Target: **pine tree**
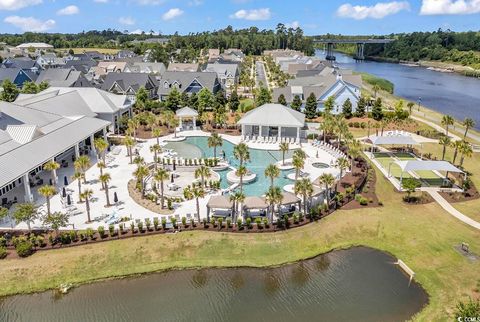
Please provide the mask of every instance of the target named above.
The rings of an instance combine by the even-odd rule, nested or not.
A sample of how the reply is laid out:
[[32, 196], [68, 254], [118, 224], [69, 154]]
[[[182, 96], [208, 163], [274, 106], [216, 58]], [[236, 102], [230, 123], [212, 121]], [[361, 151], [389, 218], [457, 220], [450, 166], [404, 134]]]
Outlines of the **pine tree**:
[[198, 98], [196, 93], [194, 93], [196, 92], [192, 93], [189, 99], [189, 107], [194, 108], [192, 109], [197, 109], [198, 107]]
[[382, 101], [381, 98], [377, 98], [372, 109], [372, 118], [378, 121], [382, 119], [383, 117], [382, 105]]
[[2, 84], [3, 90], [0, 94], [0, 100], [9, 102], [13, 102], [16, 98], [19, 93], [19, 90], [14, 83], [12, 83], [9, 79], [5, 79]]
[[167, 99], [165, 103], [165, 106], [169, 109], [173, 111], [176, 111], [181, 104], [181, 98], [180, 93], [175, 86], [170, 92], [167, 97]]
[[293, 100], [290, 106], [291, 108], [295, 110], [300, 111], [301, 107], [303, 103], [299, 96], [300, 95], [295, 95]]
[[278, 103], [279, 104], [285, 105], [286, 106], [287, 104], [286, 99], [284, 95], [285, 94], [280, 94], [278, 98], [277, 104]]
[[231, 95], [229, 100], [229, 104], [230, 110], [234, 112], [237, 111], [240, 104], [240, 101], [236, 90], [234, 90]]
[[39, 88], [38, 87], [34, 82], [28, 81], [24, 83], [22, 87], [22, 93], [27, 94], [35, 94], [39, 92]]
[[315, 93], [311, 93], [307, 99], [306, 101], [305, 110], [305, 115], [307, 119], [312, 119], [316, 117], [317, 105], [317, 100], [315, 95], [313, 94]]
[[268, 103], [271, 103], [272, 98], [269, 90], [265, 87], [260, 87], [260, 88], [256, 97], [256, 105], [257, 107]]
[[361, 96], [357, 104], [357, 108], [355, 114], [355, 115], [359, 117], [363, 117], [365, 115], [366, 107], [366, 98], [365, 100], [364, 96]]
[[342, 110], [342, 112], [345, 118], [348, 119], [352, 117], [352, 104], [349, 98], [343, 103]]

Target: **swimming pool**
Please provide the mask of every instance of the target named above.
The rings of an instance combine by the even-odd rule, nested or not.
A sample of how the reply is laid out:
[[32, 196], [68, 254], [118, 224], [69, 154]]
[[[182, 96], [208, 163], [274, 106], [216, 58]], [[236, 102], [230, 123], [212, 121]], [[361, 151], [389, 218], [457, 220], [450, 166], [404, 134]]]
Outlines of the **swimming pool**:
[[[275, 163], [282, 159], [282, 153], [278, 151], [259, 150], [255, 149], [249, 149], [250, 153], [250, 161], [245, 165], [249, 170], [257, 175], [257, 179], [252, 183], [244, 185], [244, 193], [248, 196], [259, 196], [264, 194], [268, 189], [270, 185], [270, 179], [265, 177], [264, 172], [265, 168], [270, 164]], [[179, 142], [170, 142], [164, 148], [171, 149], [177, 152], [179, 156], [186, 158], [194, 158], [213, 157], [213, 148], [208, 148], [208, 137], [187, 137], [186, 140]], [[229, 141], [223, 140], [223, 147], [217, 147], [217, 156], [221, 155], [223, 150], [227, 159], [231, 166], [238, 167], [239, 161], [233, 157], [234, 144], [230, 143]], [[292, 184], [292, 181], [286, 177], [292, 170], [287, 171], [281, 171], [280, 177], [275, 180], [275, 185], [282, 188], [288, 184]], [[230, 186], [226, 179], [226, 175], [229, 170], [218, 172], [221, 178], [221, 188], [225, 189]], [[284, 155], [286, 159], [292, 157], [294, 151], [290, 151]]]

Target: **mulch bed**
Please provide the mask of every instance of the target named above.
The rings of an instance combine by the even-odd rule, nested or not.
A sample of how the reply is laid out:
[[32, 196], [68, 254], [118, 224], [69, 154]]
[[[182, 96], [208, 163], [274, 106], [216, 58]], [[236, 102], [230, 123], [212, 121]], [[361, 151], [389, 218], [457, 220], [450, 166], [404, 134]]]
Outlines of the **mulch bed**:
[[[136, 132], [136, 134], [137, 138], [144, 139], [151, 139], [152, 137], [152, 131], [147, 126], [141, 125], [140, 125]], [[161, 136], [164, 136], [169, 134], [174, 133], [174, 129], [172, 127], [170, 130], [165, 126], [161, 126], [159, 127], [161, 130]]]
[[[138, 191], [135, 187], [135, 180], [131, 179], [128, 183], [128, 191], [130, 196], [136, 203], [145, 208], [159, 214], [164, 215], [169, 215], [173, 214], [174, 211], [166, 208], [162, 208], [161, 205], [158, 205], [152, 201], [144, 197], [142, 197], [141, 192]], [[165, 202], [166, 204], [167, 197], [165, 197]]]
[[[472, 183], [470, 189], [462, 193], [460, 192], [440, 192], [440, 195], [450, 203], [454, 203], [475, 200], [479, 198], [480, 198], [480, 194], [475, 186], [472, 181]], [[451, 173], [450, 176], [453, 176], [457, 182], [461, 182], [463, 179], [463, 174], [455, 173]]]

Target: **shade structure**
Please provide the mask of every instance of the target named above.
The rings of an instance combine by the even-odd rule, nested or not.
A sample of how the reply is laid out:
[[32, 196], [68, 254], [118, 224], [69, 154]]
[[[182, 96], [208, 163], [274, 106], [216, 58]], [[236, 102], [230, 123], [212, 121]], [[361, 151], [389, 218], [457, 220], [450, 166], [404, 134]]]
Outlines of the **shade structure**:
[[249, 196], [247, 197], [246, 197], [243, 203], [245, 209], [264, 209], [268, 208], [268, 205], [263, 198], [256, 196]]
[[290, 127], [297, 127], [302, 128], [305, 124], [305, 116], [304, 114], [293, 109], [280, 104], [273, 104], [269, 103], [256, 108], [246, 113], [236, 124], [243, 125], [275, 126]]
[[410, 161], [395, 161], [396, 164], [401, 168], [402, 172], [427, 170], [434, 171], [440, 171], [453, 172], [461, 173], [465, 172], [446, 161], [433, 161], [429, 160], [425, 161], [419, 160], [412, 160]]
[[64, 185], [67, 186], [68, 186], [69, 182], [68, 184], [68, 180], [67, 176], [64, 176]]
[[176, 115], [177, 117], [188, 118], [198, 117], [198, 112], [195, 110], [189, 107], [185, 107], [181, 108], [176, 111]]
[[410, 136], [406, 135], [392, 135], [390, 136], [371, 136], [367, 138], [372, 142], [373, 145], [420, 145], [420, 143], [418, 142]]
[[216, 209], [230, 209], [233, 207], [233, 203], [230, 199], [229, 196], [211, 196], [207, 204], [208, 209], [209, 208]]
[[117, 192], [114, 192], [114, 201], [116, 204], [119, 200], [118, 199]]
[[294, 194], [290, 192], [282, 192], [283, 197], [282, 200], [282, 205], [288, 205], [298, 203], [300, 202], [300, 198], [298, 197]]

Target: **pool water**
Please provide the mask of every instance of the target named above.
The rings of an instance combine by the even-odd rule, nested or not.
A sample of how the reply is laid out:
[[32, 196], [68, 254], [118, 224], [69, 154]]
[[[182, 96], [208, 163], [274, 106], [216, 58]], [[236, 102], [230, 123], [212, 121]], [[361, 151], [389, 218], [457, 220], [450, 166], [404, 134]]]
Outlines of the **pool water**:
[[312, 163], [312, 166], [316, 168], [323, 169], [329, 168], [330, 166], [328, 164], [320, 162], [314, 162], [316, 163]]
[[[244, 184], [244, 193], [248, 196], [261, 196], [267, 191], [270, 185], [270, 179], [265, 177], [264, 172], [265, 168], [270, 164], [282, 160], [282, 152], [276, 151], [249, 149], [250, 153], [250, 161], [246, 163], [247, 169], [257, 175], [256, 180], [249, 184]], [[180, 157], [189, 158], [204, 158], [213, 157], [214, 152], [213, 148], [208, 148], [208, 137], [189, 137], [185, 140], [180, 142], [171, 142], [167, 144], [165, 148], [172, 149], [177, 152]], [[230, 165], [236, 168], [239, 166], [239, 161], [233, 155], [234, 144], [230, 143], [229, 141], [223, 140], [223, 146], [217, 148], [217, 156], [221, 156], [223, 150]], [[285, 176], [294, 171], [290, 170], [288, 171], [281, 171], [281, 176], [274, 181], [275, 185], [282, 188], [293, 182]], [[230, 185], [226, 178], [227, 173], [232, 170], [218, 171], [221, 179], [221, 188], [226, 190]], [[293, 150], [285, 153], [285, 159], [291, 158], [293, 154]]]

